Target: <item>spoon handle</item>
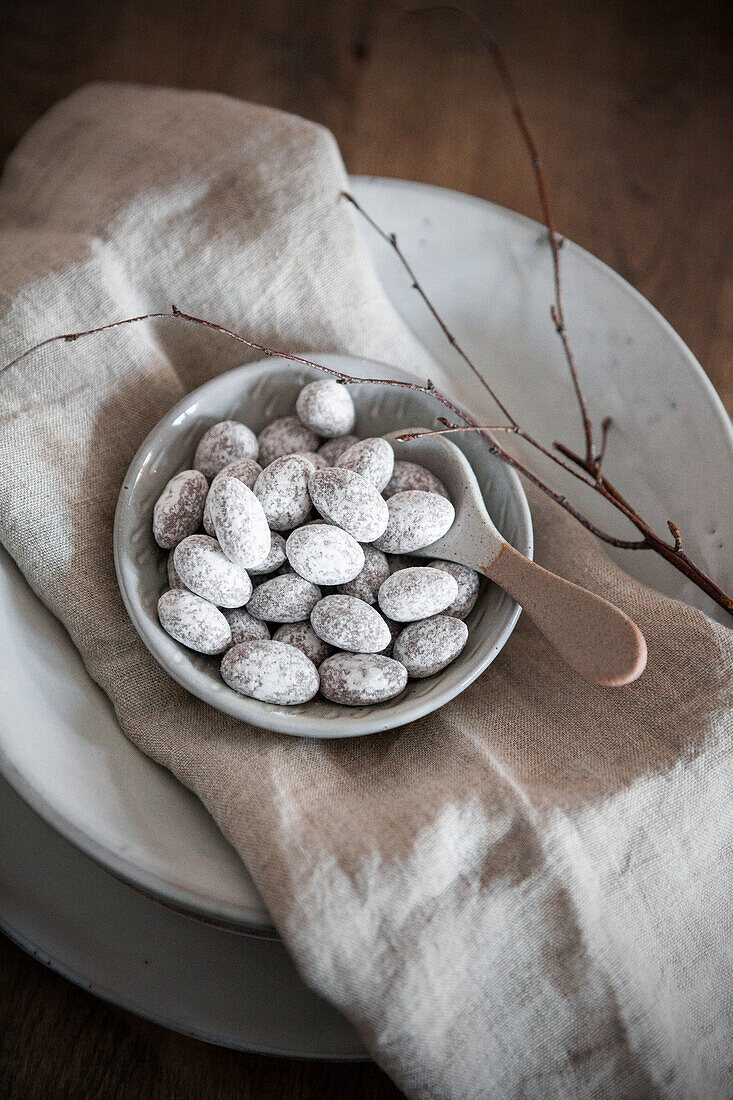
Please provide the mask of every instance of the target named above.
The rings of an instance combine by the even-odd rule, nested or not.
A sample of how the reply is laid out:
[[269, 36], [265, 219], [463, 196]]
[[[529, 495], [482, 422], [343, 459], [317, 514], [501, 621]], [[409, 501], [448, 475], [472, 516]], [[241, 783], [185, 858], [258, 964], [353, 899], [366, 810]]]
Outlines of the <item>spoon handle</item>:
[[568, 664], [588, 680], [604, 686], [620, 686], [631, 682], [640, 676], [646, 666], [647, 650], [644, 636], [632, 620], [608, 601], [573, 583], [559, 577], [526, 558], [506, 542], [497, 559], [483, 571], [522, 606], [538, 628]]

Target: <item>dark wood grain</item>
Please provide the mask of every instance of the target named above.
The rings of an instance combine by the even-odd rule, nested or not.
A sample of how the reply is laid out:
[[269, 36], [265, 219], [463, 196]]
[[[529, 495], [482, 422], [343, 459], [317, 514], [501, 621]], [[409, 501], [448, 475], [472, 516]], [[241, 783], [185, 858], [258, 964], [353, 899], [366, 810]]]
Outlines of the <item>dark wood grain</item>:
[[[304, 114], [334, 129], [350, 171], [422, 180], [470, 192], [536, 217], [538, 212], [531, 174], [493, 71], [472, 37], [443, 19], [424, 24], [397, 18], [393, 7], [368, 0], [257, 0], [253, 3], [230, 0], [79, 0], [73, 3], [16, 1], [6, 5], [0, 28], [0, 158], [4, 158], [28, 126], [53, 102], [91, 79], [125, 80], [213, 89]], [[677, 4], [658, 0], [598, 0], [594, 3], [500, 0], [484, 7], [510, 62], [545, 160], [559, 229], [613, 266], [653, 302], [693, 348], [729, 407], [733, 409], [731, 266], [730, 46], [723, 3]], [[290, 1062], [224, 1051], [178, 1036], [110, 1007], [43, 968], [7, 941], [0, 939], [0, 1095], [7, 1100], [66, 1097], [107, 1100], [350, 1097], [385, 1098], [399, 1094], [374, 1066]]]

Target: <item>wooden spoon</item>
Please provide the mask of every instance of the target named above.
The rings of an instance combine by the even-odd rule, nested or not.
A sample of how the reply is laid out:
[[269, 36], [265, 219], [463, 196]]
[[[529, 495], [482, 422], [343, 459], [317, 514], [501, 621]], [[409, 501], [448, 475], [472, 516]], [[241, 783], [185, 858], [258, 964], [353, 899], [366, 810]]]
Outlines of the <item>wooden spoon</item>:
[[[419, 438], [427, 429], [417, 428], [394, 432], [387, 436], [399, 459], [420, 463], [433, 472], [446, 486], [456, 510], [455, 521], [445, 536], [410, 556], [450, 560], [470, 567], [489, 578], [518, 602], [562, 658], [583, 677], [603, 686], [620, 686], [631, 682], [640, 676], [646, 666], [647, 650], [645, 639], [636, 624], [619, 609], [603, 598], [546, 570], [521, 554], [502, 537], [489, 516], [473, 470], [461, 450], [444, 436], [434, 435]], [[399, 441], [399, 436], [414, 433], [418, 437], [409, 441]]]

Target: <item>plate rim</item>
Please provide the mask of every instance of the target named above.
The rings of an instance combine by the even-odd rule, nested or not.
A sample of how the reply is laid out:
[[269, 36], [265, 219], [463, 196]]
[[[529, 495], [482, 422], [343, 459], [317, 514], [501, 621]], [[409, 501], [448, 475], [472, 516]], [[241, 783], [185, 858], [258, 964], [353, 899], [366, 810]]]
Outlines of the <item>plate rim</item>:
[[255, 938], [281, 940], [273, 923], [264, 923], [258, 916], [244, 917], [241, 909], [223, 904], [216, 906], [208, 904], [195, 894], [184, 896], [185, 888], [177, 887], [178, 894], [164, 890], [161, 879], [140, 869], [139, 865], [128, 860], [113, 849], [100, 842], [82, 830], [66, 815], [57, 810], [42, 793], [36, 791], [14, 765], [0, 745], [0, 774], [29, 809], [35, 813], [63, 839], [107, 873], [126, 886], [170, 910], [221, 930]]
[[207, 1031], [183, 1027], [165, 1014], [157, 1014], [110, 990], [89, 980], [55, 955], [51, 955], [0, 915], [0, 932], [26, 954], [69, 982], [103, 1001], [163, 1028], [207, 1044], [241, 1052], [283, 1059], [300, 1059], [310, 1061], [351, 1064], [365, 1064], [373, 1060], [368, 1053], [360, 1054], [329, 1054], [297, 1049], [278, 1049], [246, 1043], [233, 1042], [224, 1037]]
[[[237, 1040], [234, 1025], [228, 1034], [214, 1028], [186, 1025], [169, 1011], [155, 1011], [149, 999], [136, 999], [135, 990], [128, 986], [115, 989], [114, 984], [100, 979], [98, 966], [93, 968], [96, 976], [85, 976], [83, 965], [89, 955], [79, 949], [79, 919], [87, 931], [90, 923], [83, 910], [75, 919], [68, 919], [69, 908], [66, 902], [48, 918], [42, 914], [43, 925], [31, 917], [35, 930], [27, 933], [23, 928], [21, 913], [0, 912], [0, 933], [33, 958], [60, 976], [106, 1002], [163, 1027], [213, 1045], [280, 1058], [301, 1058], [309, 1060], [347, 1063], [371, 1061], [367, 1050], [336, 1053], [284, 1044], [280, 1048]], [[101, 878], [100, 889], [124, 890], [124, 905], [134, 908], [150, 899], [109, 874], [104, 867], [88, 857], [33, 810], [9, 784], [0, 777], [0, 816], [8, 813], [4, 808], [5, 797], [17, 798], [23, 809], [8, 812], [30, 814], [38, 821], [31, 833], [31, 844], [37, 853], [38, 834], [45, 845], [61, 843], [63, 847], [62, 860], [88, 861], [92, 875]], [[197, 936], [232, 935], [225, 930], [205, 926]], [[252, 965], [265, 966], [266, 954], [257, 962], [258, 948], [252, 944]], [[76, 962], [64, 962], [64, 952], [75, 952]], [[116, 913], [120, 902], [118, 897], [108, 902]], [[145, 954], [157, 951], [154, 940], [147, 946]], [[186, 914], [174, 914], [184, 921], [189, 920]], [[286, 952], [284, 946], [278, 941], [277, 951]], [[148, 918], [143, 920], [143, 927], [149, 927]], [[191, 921], [194, 926], [200, 927], [200, 921]], [[64, 874], [70, 870], [64, 862]]]

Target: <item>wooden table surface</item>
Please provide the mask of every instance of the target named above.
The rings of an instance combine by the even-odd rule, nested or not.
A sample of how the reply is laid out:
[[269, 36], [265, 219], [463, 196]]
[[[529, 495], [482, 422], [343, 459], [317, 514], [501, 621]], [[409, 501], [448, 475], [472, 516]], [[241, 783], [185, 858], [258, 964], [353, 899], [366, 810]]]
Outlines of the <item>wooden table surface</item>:
[[[349, 171], [426, 181], [479, 195], [535, 217], [539, 213], [528, 164], [494, 73], [475, 40], [448, 20], [399, 20], [392, 5], [364, 0], [244, 0], [49, 0], [8, 0], [0, 24], [0, 156], [5, 157], [25, 130], [52, 103], [88, 80], [113, 79], [211, 89], [294, 111], [328, 125], [337, 136]], [[620, 272], [666, 316], [698, 356], [728, 406], [733, 409], [731, 266], [730, 46], [726, 44], [724, 3], [687, 4], [652, 0], [529, 0], [481, 5], [509, 60], [543, 155], [559, 228]], [[221, 1050], [167, 1031], [103, 1003], [60, 978], [0, 937], [0, 1096], [7, 1100], [194, 1098], [386, 1098], [400, 1094], [373, 1065], [333, 1065], [281, 1060]]]

